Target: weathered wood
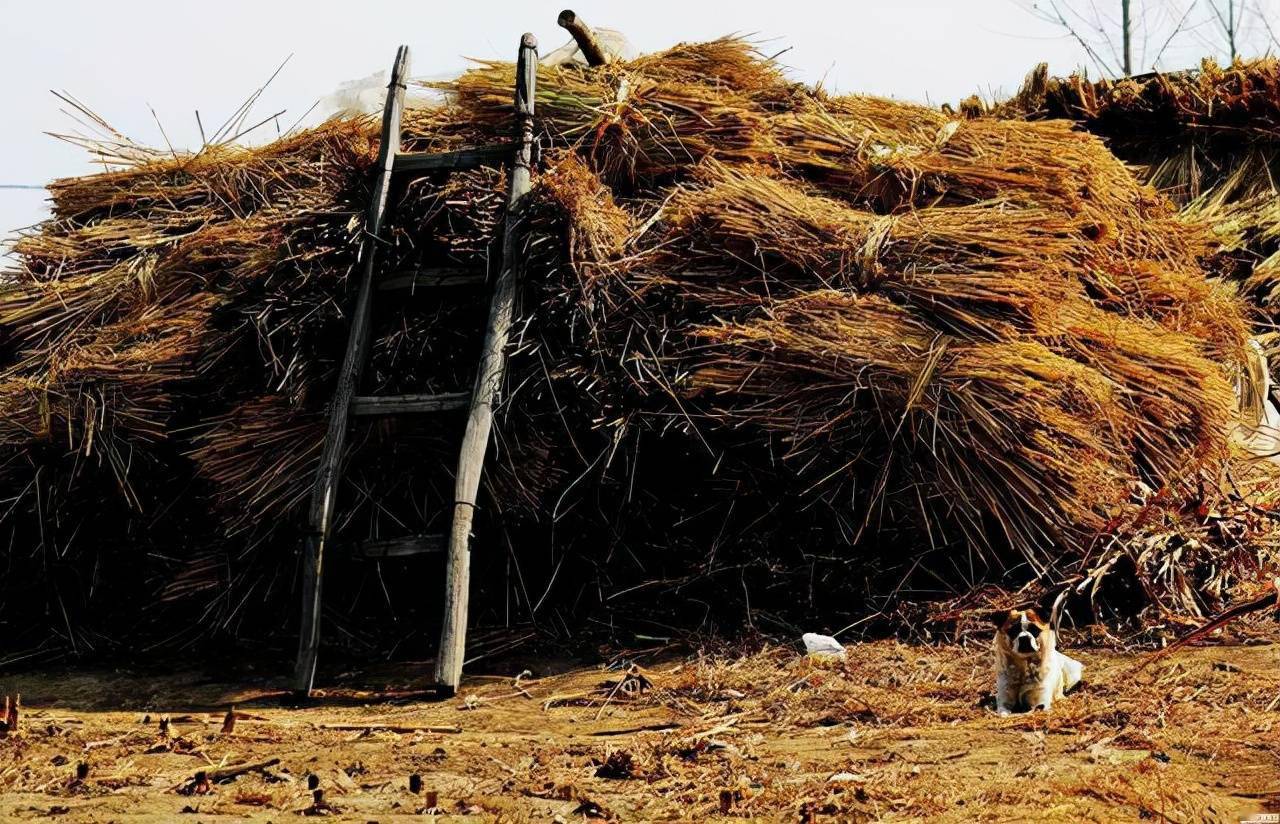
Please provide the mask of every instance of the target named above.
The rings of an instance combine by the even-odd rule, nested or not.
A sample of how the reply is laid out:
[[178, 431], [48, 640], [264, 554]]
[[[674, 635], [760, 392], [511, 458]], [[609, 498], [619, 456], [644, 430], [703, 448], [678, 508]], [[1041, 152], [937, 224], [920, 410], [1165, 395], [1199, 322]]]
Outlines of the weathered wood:
[[682, 724], [678, 722], [669, 722], [667, 723], [656, 723], [629, 727], [618, 729], [601, 730], [589, 733], [594, 737], [607, 737], [627, 735], [646, 732], [662, 732], [681, 728]]
[[401, 153], [395, 158], [394, 172], [398, 175], [424, 174], [436, 171], [459, 171], [488, 166], [497, 166], [510, 162], [515, 148], [514, 144], [505, 143], [438, 153]]
[[376, 253], [391, 183], [395, 157], [399, 151], [405, 84], [409, 71], [410, 58], [408, 46], [401, 46], [394, 61], [383, 117], [376, 179], [366, 222], [361, 254], [363, 267], [350, 329], [348, 343], [331, 406], [329, 423], [320, 463], [312, 493], [309, 517], [309, 532], [303, 554], [303, 598], [299, 648], [293, 679], [295, 689], [302, 694], [310, 694], [314, 677], [320, 639], [323, 556], [329, 538], [339, 471], [345, 447], [350, 407], [367, 354]]
[[566, 9], [559, 14], [557, 23], [571, 33], [590, 66], [601, 66], [611, 62], [612, 57], [603, 47], [592, 30], [574, 11]]
[[7, 733], [17, 732], [19, 729], [20, 704], [21, 694], [16, 694], [11, 698], [7, 693], [4, 697], [3, 717], [0, 721], [0, 732]]
[[400, 272], [384, 278], [377, 283], [380, 291], [412, 290], [413, 291], [452, 287], [476, 286], [485, 283], [486, 273], [482, 268], [472, 267], [432, 267], [424, 270]]
[[417, 535], [362, 541], [356, 545], [356, 554], [361, 558], [373, 560], [408, 557], [418, 555], [440, 553], [445, 550], [446, 545], [444, 535], [436, 534], [434, 535]]
[[467, 406], [471, 396], [466, 392], [451, 393], [390, 395], [386, 396], [356, 396], [351, 399], [351, 414], [358, 417], [367, 416], [436, 412], [463, 408]]
[[463, 730], [455, 725], [404, 725], [381, 723], [328, 723], [319, 725], [321, 729], [341, 731], [384, 731], [402, 734], [408, 734], [420, 732], [446, 734], [460, 734]]
[[1280, 608], [1280, 577], [1274, 577], [1271, 583], [1271, 590], [1260, 596], [1249, 601], [1227, 609], [1214, 617], [1198, 628], [1186, 633], [1160, 650], [1146, 654], [1138, 665], [1131, 670], [1130, 675], [1135, 674], [1157, 660], [1195, 640], [1204, 636], [1247, 614], [1271, 608]]
[[210, 783], [224, 782], [250, 772], [261, 771], [280, 763], [280, 758], [271, 758], [260, 762], [240, 764], [228, 767], [204, 771], [206, 778]]
[[460, 681], [464, 659], [469, 595], [470, 532], [478, 490], [492, 425], [493, 407], [499, 395], [505, 369], [505, 351], [514, 310], [517, 282], [522, 266], [520, 244], [527, 197], [531, 184], [534, 103], [536, 91], [537, 40], [528, 32], [522, 37], [516, 71], [515, 111], [519, 146], [511, 170], [504, 228], [501, 265], [495, 283], [488, 322], [455, 481], [455, 504], [449, 542], [444, 598], [445, 612], [436, 667], [436, 681], [444, 688], [455, 691]]

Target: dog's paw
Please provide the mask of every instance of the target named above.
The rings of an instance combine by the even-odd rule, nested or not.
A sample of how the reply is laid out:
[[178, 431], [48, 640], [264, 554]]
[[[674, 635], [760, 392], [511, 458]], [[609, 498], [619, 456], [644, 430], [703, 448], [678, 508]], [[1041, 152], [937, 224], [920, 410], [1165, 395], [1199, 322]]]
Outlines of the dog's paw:
[[1000, 717], [1006, 717], [1011, 714], [1011, 710], [1007, 708], [997, 708], [997, 715]]

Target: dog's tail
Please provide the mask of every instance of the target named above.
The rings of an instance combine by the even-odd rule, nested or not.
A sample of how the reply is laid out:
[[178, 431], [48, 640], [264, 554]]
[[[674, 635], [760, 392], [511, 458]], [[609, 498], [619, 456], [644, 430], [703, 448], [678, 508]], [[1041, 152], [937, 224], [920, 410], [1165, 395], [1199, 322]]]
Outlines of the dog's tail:
[[1049, 621], [1050, 627], [1055, 634], [1060, 634], [1060, 623], [1063, 610], [1068, 599], [1071, 593], [1072, 588], [1068, 585], [1057, 595], [1050, 610]]

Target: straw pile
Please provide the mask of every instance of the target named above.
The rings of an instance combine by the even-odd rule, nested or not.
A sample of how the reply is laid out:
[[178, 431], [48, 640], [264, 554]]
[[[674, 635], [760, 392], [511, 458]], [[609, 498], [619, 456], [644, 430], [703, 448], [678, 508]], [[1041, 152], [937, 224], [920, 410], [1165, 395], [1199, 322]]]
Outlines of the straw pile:
[[[1217, 266], [1226, 277], [1242, 282], [1243, 292], [1264, 309], [1269, 322], [1274, 325], [1280, 294], [1280, 213], [1276, 210], [1277, 176], [1280, 171], [1280, 60], [1268, 57], [1254, 60], [1239, 60], [1225, 67], [1207, 58], [1196, 71], [1150, 74], [1113, 81], [1092, 82], [1080, 76], [1050, 78], [1043, 64], [1030, 73], [1023, 87], [1013, 98], [989, 109], [998, 116], [1036, 119], [1059, 118], [1074, 120], [1091, 133], [1102, 136], [1118, 157], [1134, 165], [1141, 177], [1184, 207], [1188, 218], [1210, 222], [1225, 248]], [[966, 107], [977, 112], [988, 110], [974, 99]]]
[[[502, 590], [531, 614], [549, 597], [582, 610], [635, 586], [688, 595], [694, 580], [721, 585], [725, 571], [793, 606], [797, 579], [813, 590], [820, 563], [837, 591], [862, 576], [860, 610], [925, 573], [951, 593], [991, 581], [1057, 580], [1089, 565], [1098, 542], [1130, 527], [1145, 511], [1134, 490], [1158, 489], [1163, 508], [1195, 506], [1224, 463], [1247, 317], [1233, 292], [1205, 276], [1215, 237], [1135, 179], [1098, 141], [1065, 123], [953, 119], [935, 110], [867, 97], [835, 97], [793, 84], [741, 40], [689, 45], [604, 68], [540, 67], [537, 104], [549, 165], [537, 180], [521, 333], [482, 533], [513, 548]], [[1, 294], [5, 473], [14, 563], [86, 569], [107, 546], [115, 559], [152, 551], [146, 585], [178, 601], [202, 593], [201, 623], [234, 628], [247, 603], [292, 606], [287, 581], [329, 394], [345, 340], [343, 316], [375, 141], [372, 122], [335, 121], [255, 150], [213, 145], [193, 156], [149, 154], [114, 172], [55, 183], [53, 219], [23, 240]], [[383, 423], [359, 430], [339, 528], [346, 537], [409, 531], [449, 500], [450, 429]], [[387, 267], [484, 261], [500, 217], [503, 175], [490, 172], [421, 181], [401, 193]], [[444, 391], [467, 385], [484, 301], [425, 296], [378, 328], [370, 391]], [[498, 140], [510, 126], [511, 65], [486, 64], [444, 85], [450, 104], [408, 116], [406, 147], [438, 149]], [[1209, 557], [1184, 570], [1194, 589], [1215, 566]], [[514, 549], [550, 543], [549, 559]], [[79, 577], [70, 587], [84, 601], [93, 585]]]

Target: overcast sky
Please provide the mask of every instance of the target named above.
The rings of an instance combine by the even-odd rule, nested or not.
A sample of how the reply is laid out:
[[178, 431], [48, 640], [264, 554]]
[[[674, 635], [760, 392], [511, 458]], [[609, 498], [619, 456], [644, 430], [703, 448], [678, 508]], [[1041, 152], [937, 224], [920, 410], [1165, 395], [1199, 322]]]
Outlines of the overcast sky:
[[[201, 141], [194, 112], [198, 109], [207, 130], [219, 124], [287, 58], [291, 59], [254, 108], [260, 118], [285, 109], [279, 120], [285, 129], [343, 82], [387, 68], [399, 43], [412, 46], [414, 75], [437, 76], [464, 70], [468, 57], [512, 59], [521, 32], [533, 31], [546, 53], [568, 39], [554, 21], [565, 0], [551, 4], [511, 0], [448, 2], [226, 0], [195, 2], [128, 0], [0, 0], [4, 37], [0, 45], [0, 82], [6, 90], [0, 186], [37, 186], [55, 178], [92, 171], [86, 152], [43, 134], [76, 128], [50, 90], [67, 90], [130, 138], [154, 146], [169, 142], [177, 148], [197, 148]], [[1062, 31], [1028, 14], [1013, 0], [872, 0], [705, 3], [647, 0], [619, 3], [574, 0], [577, 13], [592, 25], [621, 30], [639, 52], [654, 51], [679, 42], [742, 32], [767, 41], [768, 52], [789, 48], [781, 58], [800, 80], [825, 83], [829, 88], [939, 103], [978, 93], [1011, 93], [1034, 63], [1046, 60], [1054, 73], [1067, 73], [1089, 60], [1078, 44]], [[0, 236], [42, 219], [45, 193], [40, 190], [0, 188]], [[1165, 54], [1163, 65], [1194, 62], [1207, 48], [1193, 44]], [[254, 134], [259, 141], [275, 133], [274, 123]]]

